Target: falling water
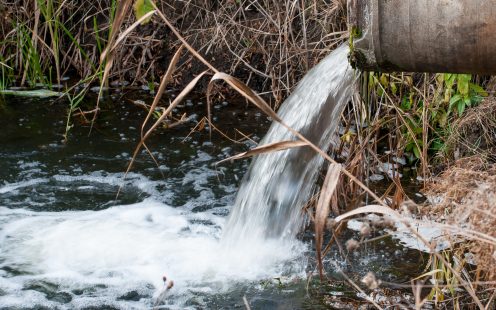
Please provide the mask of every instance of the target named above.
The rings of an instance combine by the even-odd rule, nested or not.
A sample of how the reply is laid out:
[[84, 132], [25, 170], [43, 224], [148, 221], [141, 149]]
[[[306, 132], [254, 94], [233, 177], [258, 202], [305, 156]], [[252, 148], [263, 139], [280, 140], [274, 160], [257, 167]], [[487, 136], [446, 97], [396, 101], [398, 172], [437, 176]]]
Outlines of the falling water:
[[[239, 243], [252, 245], [267, 239], [292, 239], [300, 228], [302, 222], [301, 209], [310, 197], [319, 169], [323, 163], [323, 158], [309, 147], [304, 147], [260, 155], [254, 159], [241, 185], [224, 231], [224, 240], [229, 247]], [[280, 108], [279, 115], [284, 122], [302, 134], [313, 143], [325, 151], [330, 146], [340, 115], [351, 97], [354, 74], [347, 61], [348, 49], [347, 45], [342, 45], [309, 71], [291, 95]], [[278, 123], [274, 122], [260, 145], [281, 141], [297, 139], [294, 135]]]

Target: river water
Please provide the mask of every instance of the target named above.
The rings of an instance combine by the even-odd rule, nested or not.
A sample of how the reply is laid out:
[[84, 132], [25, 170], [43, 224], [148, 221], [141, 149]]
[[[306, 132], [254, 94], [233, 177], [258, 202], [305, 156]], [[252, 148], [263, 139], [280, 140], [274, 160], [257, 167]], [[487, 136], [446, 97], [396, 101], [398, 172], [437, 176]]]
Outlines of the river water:
[[[228, 169], [213, 165], [217, 161], [253, 146], [253, 141], [237, 144], [214, 137], [211, 142], [206, 131], [189, 135], [192, 124], [157, 135], [150, 145], [161, 167], [157, 167], [146, 154], [141, 155], [133, 172], [124, 181], [123, 174], [139, 134], [138, 128], [145, 114], [125, 99], [117, 99], [105, 109], [92, 135], [88, 138], [88, 125], [76, 124], [66, 144], [61, 141], [65, 126], [61, 103], [11, 98], [1, 104], [0, 198], [0, 307], [36, 308], [40, 307], [79, 308], [91, 307], [140, 308], [153, 306], [161, 292], [163, 274], [175, 282], [163, 303], [173, 307], [204, 305], [214, 291], [221, 300], [224, 292], [242, 289], [236, 283], [246, 283], [283, 276], [300, 277], [304, 275], [306, 246], [300, 242], [289, 248], [269, 243], [259, 246], [259, 252], [252, 256], [223, 249], [218, 241], [239, 181], [246, 170], [246, 161], [230, 165]], [[245, 113], [245, 106], [232, 107], [225, 104], [216, 105], [217, 117], [223, 119], [223, 128], [231, 128], [233, 120], [240, 131], [253, 134], [252, 139], [263, 132], [269, 121], [259, 113]], [[191, 101], [186, 101], [182, 111], [198, 111]], [[119, 186], [123, 186], [121, 195], [115, 199]], [[243, 302], [239, 295], [233, 303]]]
[[[328, 299], [343, 296], [348, 299], [359, 300], [355, 291], [342, 283], [335, 271], [336, 264], [356, 279], [371, 269], [389, 281], [407, 281], [405, 270], [413, 271], [419, 267], [419, 254], [384, 241], [367, 245], [362, 251], [344, 258], [336, 252], [329, 255], [326, 264], [329, 274], [339, 280], [323, 287], [306, 277], [315, 271], [311, 231], [306, 231], [297, 239], [282, 240], [269, 238], [249, 246], [250, 252], [243, 243], [226, 245], [222, 240], [226, 219], [234, 204], [239, 185], [248, 168], [248, 160], [216, 166], [216, 162], [255, 146], [268, 130], [270, 121], [258, 111], [248, 108], [245, 102], [218, 103], [213, 107], [215, 124], [232, 138], [241, 139], [240, 131], [254, 139], [234, 143], [214, 133], [211, 140], [207, 130], [190, 133], [205, 107], [203, 98], [188, 99], [176, 112], [192, 115], [192, 122], [170, 130], [160, 130], [149, 142], [149, 146], [158, 162], [159, 168], [146, 153], [140, 154], [132, 172], [124, 179], [124, 171], [139, 137], [139, 129], [146, 112], [131, 103], [138, 98], [150, 104], [153, 99], [141, 93], [124, 94], [116, 93], [104, 102], [101, 115], [90, 136], [89, 125], [78, 118], [67, 143], [63, 143], [65, 103], [61, 101], [25, 99], [10, 97], [0, 98], [0, 280], [0, 309], [185, 309], [245, 309], [243, 296], [253, 309], [302, 309], [333, 308]], [[163, 275], [174, 282], [173, 288], [165, 292]], [[94, 99], [88, 97], [88, 108], [94, 105]], [[117, 199], [115, 194], [122, 185], [121, 193]]]

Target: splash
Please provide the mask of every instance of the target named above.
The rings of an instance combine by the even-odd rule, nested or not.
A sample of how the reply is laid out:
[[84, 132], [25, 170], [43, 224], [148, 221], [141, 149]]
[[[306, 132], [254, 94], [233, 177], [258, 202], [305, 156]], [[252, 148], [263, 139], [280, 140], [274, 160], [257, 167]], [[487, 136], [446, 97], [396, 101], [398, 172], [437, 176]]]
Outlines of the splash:
[[[163, 291], [162, 274], [175, 281], [174, 287], [160, 303], [172, 309], [196, 308], [189, 303], [206, 295], [231, 294], [233, 289], [243, 283], [248, 285], [259, 280], [275, 277], [303, 277], [307, 260], [301, 255], [306, 248], [302, 242], [293, 244], [293, 248], [289, 249], [279, 242], [264, 242], [257, 245], [258, 253], [251, 255], [232, 249], [225, 251], [219, 241], [225, 221], [226, 207], [209, 208], [200, 212], [192, 212], [187, 206], [180, 208], [170, 206], [159, 200], [165, 194], [159, 190], [167, 185], [162, 181], [153, 181], [139, 174], [134, 174], [127, 180], [129, 188], [140, 189], [150, 197], [140, 202], [128, 205], [119, 205], [102, 210], [68, 210], [54, 212], [52, 207], [45, 207], [48, 211], [38, 210], [38, 204], [31, 204], [33, 209], [0, 207], [0, 305], [13, 308], [36, 308], [43, 307], [65, 309], [93, 307], [126, 309], [153, 306]], [[120, 173], [93, 172], [88, 174], [72, 175], [57, 175], [34, 183], [30, 180], [20, 181], [9, 188], [10, 193], [20, 195], [23, 189], [32, 192], [38, 191], [57, 179], [52, 188], [70, 186], [91, 180], [93, 184], [116, 185], [122, 183], [123, 177]], [[197, 174], [196, 181], [201, 183], [209, 177], [206, 172]], [[198, 202], [209, 203], [210, 198], [200, 197]]]

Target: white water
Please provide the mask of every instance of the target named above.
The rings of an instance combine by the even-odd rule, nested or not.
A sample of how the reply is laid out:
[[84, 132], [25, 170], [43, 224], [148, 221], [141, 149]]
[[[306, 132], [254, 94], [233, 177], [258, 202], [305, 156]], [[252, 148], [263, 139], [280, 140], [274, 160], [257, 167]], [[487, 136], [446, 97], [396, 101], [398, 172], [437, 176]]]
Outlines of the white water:
[[[241, 242], [247, 244], [247, 251], [251, 250], [249, 244], [268, 239], [292, 240], [300, 229], [303, 217], [300, 210], [310, 198], [323, 158], [308, 147], [300, 148], [260, 155], [253, 162], [239, 190], [234, 207], [230, 215], [224, 235], [228, 246]], [[308, 73], [281, 107], [278, 114], [284, 122], [322, 149], [327, 150], [331, 143], [342, 112], [352, 95], [354, 74], [347, 60], [349, 49], [343, 44], [324, 59]], [[260, 145], [276, 142], [297, 139], [286, 128], [274, 122]]]
[[[307, 262], [305, 257], [306, 245], [294, 237], [301, 224], [300, 210], [311, 193], [322, 159], [307, 148], [260, 156], [255, 160], [243, 182], [227, 224], [225, 215], [231, 206], [211, 207], [199, 212], [194, 210], [213, 201], [229, 201], [232, 190], [229, 186], [221, 187], [226, 196], [215, 199], [216, 171], [209, 166], [217, 160], [200, 151], [174, 168], [184, 172], [182, 179], [153, 181], [138, 173], [130, 175], [125, 185], [148, 197], [130, 205], [120, 205], [97, 211], [95, 206], [85, 206], [86, 211], [71, 207], [71, 198], [81, 206], [78, 195], [99, 191], [113, 192], [122, 182], [122, 174], [81, 168], [76, 164], [67, 169], [73, 172], [53, 171], [33, 160], [33, 165], [19, 164], [21, 172], [15, 182], [0, 185], [0, 288], [0, 307], [78, 309], [89, 307], [132, 309], [151, 308], [163, 289], [162, 276], [166, 275], [176, 283], [162, 302], [170, 308], [207, 308], [206, 296], [233, 292], [247, 285], [256, 289], [259, 281], [276, 277], [304, 278]], [[341, 47], [327, 57], [307, 75], [278, 113], [288, 124], [325, 149], [329, 146], [339, 115], [350, 98], [353, 74], [347, 63], [347, 47]], [[173, 207], [164, 202], [188, 187], [197, 195], [183, 206]], [[293, 139], [292, 135], [275, 123], [262, 143]], [[58, 199], [65, 193], [69, 208], [56, 211]], [[54, 205], [47, 210], [43, 208], [45, 203]], [[171, 169], [177, 164], [164, 163]], [[242, 294], [234, 299], [241, 301]]]
[[[82, 308], [92, 306], [142, 309], [151, 306], [151, 296], [157, 297], [163, 291], [162, 275], [174, 280], [174, 287], [169, 292], [164, 303], [173, 308], [182, 309], [193, 296], [200, 294], [219, 294], [229, 292], [230, 287], [235, 284], [282, 276], [303, 277], [306, 260], [301, 255], [306, 247], [301, 243], [288, 244], [269, 242], [253, 245], [257, 250], [256, 256], [234, 249], [225, 249], [220, 244], [219, 239], [225, 218], [221, 207], [195, 213], [185, 209], [170, 207], [152, 197], [139, 203], [112, 207], [101, 211], [79, 211], [41, 212], [0, 207], [0, 267], [14, 268], [23, 274], [14, 276], [0, 269], [0, 307], [57, 307], [63, 309]], [[154, 194], [159, 183], [139, 177], [131, 185]], [[107, 184], [118, 184], [122, 182], [121, 175], [108, 175], [97, 181]], [[30, 186], [34, 183], [27, 180], [10, 187], [3, 186], [4, 192]], [[68, 182], [83, 181], [94, 178], [94, 174], [63, 178]], [[40, 292], [39, 285], [46, 285], [50, 294], [58, 293], [59, 298]], [[131, 292], [136, 292], [137, 300], [120, 300]], [[70, 301], [59, 302], [65, 296]], [[34, 290], [29, 288], [39, 286]]]

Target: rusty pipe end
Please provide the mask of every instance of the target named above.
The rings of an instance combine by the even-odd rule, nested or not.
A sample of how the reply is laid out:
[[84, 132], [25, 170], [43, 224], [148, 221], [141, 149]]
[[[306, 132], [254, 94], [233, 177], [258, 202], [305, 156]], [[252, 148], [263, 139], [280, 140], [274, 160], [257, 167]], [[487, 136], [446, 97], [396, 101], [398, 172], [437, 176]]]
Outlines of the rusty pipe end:
[[496, 74], [496, 58], [493, 54], [496, 50], [496, 7], [493, 0], [377, 0], [348, 0], [347, 5], [350, 40], [350, 63], [355, 68], [370, 71], [390, 72], [395, 71], [422, 72], [467, 73], [488, 75]]
[[374, 41], [379, 39], [374, 37], [374, 16], [373, 12], [377, 9], [373, 0], [348, 0], [347, 5], [347, 20], [350, 37], [349, 44], [350, 50], [349, 59], [351, 66], [355, 69], [360, 69], [370, 71], [378, 70]]

